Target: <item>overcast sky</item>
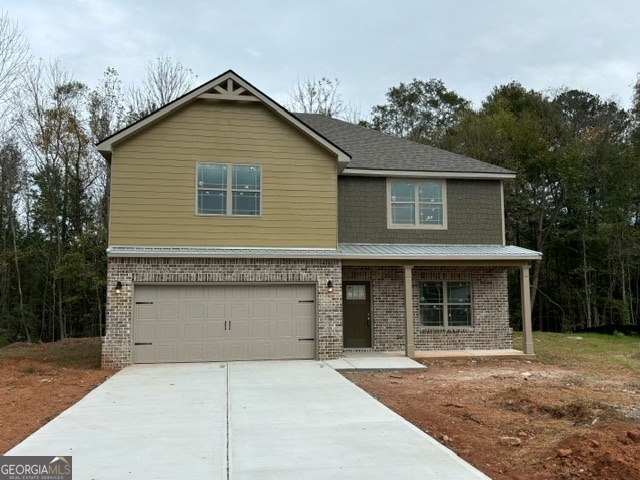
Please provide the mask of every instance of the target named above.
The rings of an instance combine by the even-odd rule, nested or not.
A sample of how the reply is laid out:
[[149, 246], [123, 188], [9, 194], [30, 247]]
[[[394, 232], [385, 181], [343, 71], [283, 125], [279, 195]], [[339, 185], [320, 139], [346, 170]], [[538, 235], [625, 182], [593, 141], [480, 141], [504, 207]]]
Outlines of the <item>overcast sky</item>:
[[4, 0], [2, 9], [25, 30], [35, 56], [47, 59], [59, 58], [77, 78], [94, 87], [107, 66], [116, 68], [125, 84], [139, 80], [145, 62], [159, 54], [167, 54], [194, 70], [201, 84], [230, 68], [277, 101], [283, 102], [298, 79], [327, 77], [339, 79], [342, 96], [368, 114], [372, 105], [383, 103], [389, 87], [416, 79], [441, 78], [449, 88], [478, 105], [494, 86], [517, 79], [527, 88], [567, 87], [583, 89], [629, 106], [636, 75], [640, 70], [640, 3], [636, 0], [406, 0], [219, 0]]

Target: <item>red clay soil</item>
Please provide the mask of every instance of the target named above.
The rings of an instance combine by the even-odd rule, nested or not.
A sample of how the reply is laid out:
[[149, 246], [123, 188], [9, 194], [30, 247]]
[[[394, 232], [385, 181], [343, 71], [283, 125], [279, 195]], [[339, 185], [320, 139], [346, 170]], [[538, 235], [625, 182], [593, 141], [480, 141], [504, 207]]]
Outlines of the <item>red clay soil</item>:
[[78, 401], [112, 374], [111, 371], [95, 369], [72, 369], [21, 358], [2, 358], [0, 362], [0, 455], [4, 453]]
[[350, 373], [345, 376], [402, 416], [426, 432], [493, 479], [500, 480], [594, 479], [640, 480], [640, 375], [626, 372], [603, 372], [568, 370], [523, 360], [479, 360], [427, 361], [428, 370], [423, 372]]

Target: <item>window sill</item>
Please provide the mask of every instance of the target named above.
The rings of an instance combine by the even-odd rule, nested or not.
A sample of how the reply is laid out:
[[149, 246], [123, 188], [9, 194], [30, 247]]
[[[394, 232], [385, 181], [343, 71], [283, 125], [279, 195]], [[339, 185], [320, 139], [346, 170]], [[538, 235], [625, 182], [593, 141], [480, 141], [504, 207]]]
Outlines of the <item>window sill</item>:
[[446, 326], [448, 327], [440, 326], [426, 326], [420, 325], [420, 332], [432, 330], [437, 331], [469, 331], [474, 330], [474, 326], [456, 326], [452, 327]]
[[394, 229], [415, 230], [447, 230], [447, 226], [445, 225], [402, 225], [388, 224], [387, 227], [389, 229]]
[[261, 215], [238, 215], [216, 214], [206, 214], [196, 213], [195, 216], [198, 217], [207, 217], [228, 218], [260, 218], [263, 216]]

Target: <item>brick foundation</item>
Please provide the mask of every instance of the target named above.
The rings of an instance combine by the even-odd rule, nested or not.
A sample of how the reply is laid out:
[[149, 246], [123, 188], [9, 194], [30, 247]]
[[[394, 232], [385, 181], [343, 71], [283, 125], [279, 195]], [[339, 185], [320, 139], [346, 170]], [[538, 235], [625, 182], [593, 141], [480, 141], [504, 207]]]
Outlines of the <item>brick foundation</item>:
[[[340, 357], [343, 351], [342, 320], [341, 266], [339, 260], [317, 259], [259, 259], [171, 258], [108, 258], [107, 327], [102, 348], [102, 365], [107, 368], [122, 368], [131, 364], [131, 349], [133, 289], [136, 282], [166, 283], [199, 283], [268, 282], [315, 282], [318, 290], [317, 315], [318, 321], [317, 350], [319, 359], [330, 359]], [[334, 283], [334, 290], [331, 294], [325, 290], [328, 279]], [[113, 288], [118, 280], [122, 283], [121, 293], [115, 293]]]

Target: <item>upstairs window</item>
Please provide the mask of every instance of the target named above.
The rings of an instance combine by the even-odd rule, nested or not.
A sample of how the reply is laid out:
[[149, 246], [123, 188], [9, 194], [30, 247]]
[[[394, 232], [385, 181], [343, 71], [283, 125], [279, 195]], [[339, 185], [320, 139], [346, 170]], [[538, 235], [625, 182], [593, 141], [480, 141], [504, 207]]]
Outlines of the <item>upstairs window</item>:
[[394, 179], [388, 181], [388, 227], [393, 228], [403, 228], [446, 229], [446, 183], [441, 180], [416, 180]]
[[257, 165], [250, 165], [207, 163], [197, 163], [197, 214], [202, 215], [251, 216], [261, 216], [261, 167]]

